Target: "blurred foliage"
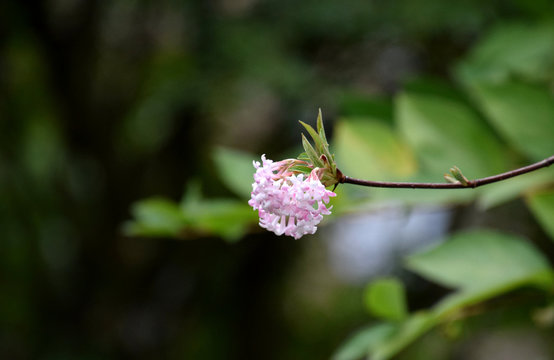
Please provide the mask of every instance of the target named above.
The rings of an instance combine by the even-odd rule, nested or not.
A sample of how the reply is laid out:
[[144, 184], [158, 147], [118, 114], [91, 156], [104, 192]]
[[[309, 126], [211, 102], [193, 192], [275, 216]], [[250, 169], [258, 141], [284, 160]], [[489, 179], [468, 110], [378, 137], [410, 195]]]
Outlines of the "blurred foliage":
[[214, 234], [230, 241], [235, 241], [244, 235], [247, 224], [257, 219], [251, 208], [243, 201], [238, 201], [230, 199], [202, 199], [198, 184], [191, 184], [187, 190], [181, 203], [177, 205], [169, 200], [161, 198], [152, 198], [135, 204], [132, 211], [137, 221], [126, 224], [124, 231], [131, 236], [161, 236], [186, 237], [201, 236], [207, 234]]
[[[552, 1], [470, 1], [398, 0], [385, 2], [261, 0], [229, 1], [166, 0], [157, 2], [8, 0], [0, 3], [0, 329], [0, 354], [9, 359], [115, 359], [328, 358], [354, 328], [363, 328], [335, 353], [337, 359], [353, 359], [371, 353], [385, 358], [402, 350], [397, 357], [411, 360], [463, 356], [485, 330], [527, 327], [533, 339], [552, 339], [551, 295], [544, 282], [532, 280], [551, 271], [544, 258], [552, 259], [552, 213], [552, 168], [472, 191], [371, 190], [340, 186], [333, 201], [336, 217], [362, 213], [393, 204], [458, 206], [452, 230], [481, 226], [481, 217], [497, 218], [496, 226], [505, 230], [517, 225], [514, 217], [532, 212], [523, 235], [539, 246], [502, 233], [463, 232], [434, 250], [407, 258], [410, 269], [432, 281], [446, 280], [456, 291], [437, 303], [442, 291], [432, 287], [423, 295], [409, 278], [378, 280], [364, 288], [339, 281], [322, 261], [325, 243], [317, 236], [290, 243], [259, 230], [255, 212], [247, 205], [253, 161], [263, 153], [274, 159], [295, 156], [301, 151], [298, 119], [313, 125], [318, 106], [323, 108], [332, 151], [336, 152], [339, 167], [349, 175], [384, 180], [442, 181], [442, 173], [455, 164], [469, 177], [485, 176], [532, 162], [552, 154], [554, 67]], [[489, 268], [491, 277], [479, 274], [474, 287], [464, 281], [470, 272]], [[472, 263], [465, 268], [450, 267], [462, 252]], [[514, 271], [500, 272], [495, 266], [514, 267]], [[488, 257], [477, 253], [485, 243]], [[506, 308], [493, 303], [507, 300]]]
[[368, 121], [369, 118], [359, 118], [351, 117], [339, 120], [335, 127], [334, 149], [337, 153], [337, 162], [344, 173], [364, 179], [379, 179], [383, 180], [405, 178], [415, 172], [416, 166], [414, 157], [410, 149], [403, 143], [388, 124], [378, 118], [372, 121]]
[[549, 234], [552, 239], [554, 239], [554, 222], [552, 221], [554, 218], [554, 190], [549, 190], [547, 191], [543, 191], [532, 193], [527, 196], [528, 203], [532, 211], [537, 219], [541, 224], [545, 230]]
[[[397, 124], [398, 136], [390, 126], [390, 120], [368, 108], [366, 116], [340, 119], [335, 125], [334, 147], [338, 154], [338, 164], [345, 173], [356, 177], [387, 180], [402, 179], [430, 179], [437, 181], [439, 175], [455, 163], [472, 178], [485, 177], [554, 154], [554, 96], [544, 85], [554, 81], [554, 77], [546, 78], [545, 73], [554, 74], [554, 46], [552, 26], [542, 26], [521, 32], [511, 26], [495, 30], [479, 43], [469, 57], [460, 62], [460, 83], [467, 84], [466, 95], [451, 88], [445, 95], [435, 82], [421, 82], [395, 97], [393, 123]], [[372, 359], [388, 359], [433, 327], [466, 308], [522, 286], [539, 285], [548, 295], [552, 286], [552, 272], [540, 254], [526, 245], [523, 239], [514, 239], [494, 233], [472, 233], [458, 236], [428, 253], [410, 258], [408, 263], [411, 270], [446, 286], [461, 289], [433, 307], [433, 311], [415, 313], [401, 323], [381, 324], [362, 330], [337, 352], [336, 359], [355, 359], [369, 352]], [[540, 174], [507, 181], [501, 197], [487, 198], [488, 187], [467, 195], [463, 201], [480, 195], [488, 200], [476, 200], [481, 203], [498, 205], [523, 193], [528, 193], [531, 209], [547, 232], [552, 233], [554, 199], [549, 195], [532, 194], [533, 188], [554, 186], [552, 171], [544, 170]], [[365, 300], [372, 314], [386, 320], [398, 321], [406, 317], [401, 283], [393, 279], [370, 283]], [[248, 181], [233, 172], [250, 173], [231, 150], [215, 152], [215, 164], [222, 179], [241, 196], [245, 194], [239, 184]], [[461, 199], [447, 194], [436, 200], [450, 203]], [[351, 206], [343, 199], [337, 212], [348, 211]], [[534, 80], [534, 85], [512, 77], [521, 75]], [[473, 101], [489, 122], [485, 122], [479, 111], [470, 106]], [[519, 159], [509, 155], [520, 151]], [[420, 166], [415, 166], [414, 153]], [[245, 215], [241, 222], [249, 223]], [[240, 222], [238, 215], [234, 220]]]
[[[336, 121], [333, 144], [338, 154], [338, 165], [346, 174], [363, 178], [387, 180], [401, 179], [438, 181], [442, 172], [456, 163], [471, 178], [486, 177], [554, 154], [554, 97], [545, 85], [554, 83], [554, 46], [552, 26], [541, 25], [535, 28], [508, 26], [496, 29], [484, 37], [468, 57], [460, 62], [459, 83], [467, 85], [464, 93], [454, 89], [443, 92], [444, 85], [422, 81], [396, 96], [392, 121], [396, 126], [391, 128], [389, 119], [367, 107], [365, 117], [350, 116]], [[336, 359], [355, 359], [367, 353], [374, 359], [388, 359], [433, 327], [468, 307], [522, 286], [538, 285], [550, 296], [553, 274], [545, 260], [522, 240], [491, 232], [460, 235], [428, 253], [410, 258], [408, 264], [411, 270], [444, 285], [459, 288], [459, 292], [443, 300], [429, 312], [416, 312], [400, 323], [381, 324], [362, 330], [336, 353]], [[465, 202], [478, 196], [477, 203], [496, 206], [521, 194], [528, 194], [530, 208], [546, 231], [552, 234], [554, 199], [550, 194], [533, 193], [534, 189], [554, 187], [554, 177], [551, 169], [530, 176], [506, 181], [491, 190], [496, 195], [487, 195], [489, 187], [470, 192], [460, 198], [453, 192], [435, 198], [426, 192], [425, 196], [441, 203]], [[366, 303], [374, 316], [397, 322], [405, 317], [401, 283], [394, 279], [371, 282], [366, 295]], [[248, 183], [243, 174], [252, 172], [246, 166], [248, 156], [220, 148], [215, 154], [215, 164], [223, 182], [242, 196], [247, 193], [241, 184]], [[335, 213], [340, 213], [362, 205], [342, 199]], [[134, 234], [155, 235], [139, 229], [149, 219], [142, 216], [134, 226]], [[180, 230], [170, 221], [164, 235], [176, 235]], [[251, 220], [246, 211], [244, 217], [237, 215], [232, 220], [247, 225]], [[140, 203], [137, 207], [148, 207], [148, 200]], [[215, 224], [218, 213], [212, 212]]]
[[[524, 74], [540, 82], [524, 85], [512, 77], [522, 72], [519, 61], [510, 60], [507, 64], [504, 55], [518, 52], [511, 47], [522, 46], [519, 39], [512, 44], [505, 43], [515, 28], [508, 26], [494, 30], [478, 43], [469, 57], [460, 61], [465, 72], [460, 75], [459, 82], [472, 84], [464, 89], [466, 94], [439, 82], [421, 79], [397, 95], [393, 101], [393, 112], [382, 112], [380, 106], [375, 110], [368, 106], [363, 117], [352, 116], [339, 119], [335, 125], [332, 151], [337, 150], [337, 164], [345, 174], [356, 177], [377, 180], [441, 181], [442, 175], [453, 165], [459, 166], [470, 179], [493, 175], [554, 154], [554, 96], [544, 85], [554, 81], [554, 46], [544, 46], [541, 39], [550, 37], [554, 27], [542, 25], [529, 31], [540, 40], [535, 51], [524, 49], [520, 55], [523, 61], [538, 64], [525, 69]], [[456, 191], [416, 194], [415, 204], [423, 197], [428, 201], [443, 203], [467, 202], [479, 196], [476, 202], [487, 205], [497, 205], [538, 188], [546, 188], [553, 185], [552, 168], [528, 176], [509, 180], [491, 187], [492, 195], [488, 195], [488, 187], [473, 191]], [[223, 183], [241, 197], [247, 197], [249, 180], [248, 175], [254, 171], [247, 163], [256, 156], [230, 149], [218, 148], [213, 154], [215, 167]], [[369, 202], [386, 202], [391, 198], [399, 198], [406, 202], [411, 201], [404, 190], [391, 190], [382, 198], [367, 198]], [[339, 202], [335, 213], [347, 212], [364, 205], [357, 201], [349, 203], [347, 194], [340, 195], [348, 199]], [[181, 229], [171, 220], [159, 235], [164, 236], [180, 234], [185, 222], [183, 218]], [[148, 218], [141, 216], [133, 227], [132, 235], [156, 235], [139, 231]], [[245, 211], [243, 216], [238, 215], [232, 219], [245, 227], [252, 222], [253, 217]], [[542, 215], [546, 206], [534, 206], [534, 211], [540, 220], [551, 215]], [[490, 77], [489, 72], [503, 70], [503, 76]], [[141, 208], [149, 208], [150, 199], [136, 205]], [[483, 106], [483, 114], [473, 107]], [[212, 213], [214, 224], [219, 215]], [[553, 74], [545, 80], [544, 72]], [[473, 74], [469, 81], [464, 73]], [[395, 114], [391, 120], [385, 114]]]
[[407, 306], [406, 304], [405, 293], [403, 285], [400, 281], [394, 278], [382, 278], [375, 280], [369, 284], [365, 292], [365, 303], [370, 313], [376, 317], [394, 321], [403, 320], [406, 318]]
[[[464, 310], [500, 294], [525, 286], [536, 286], [544, 291], [543, 301], [552, 296], [552, 287], [554, 283], [554, 273], [544, 257], [522, 239], [496, 233], [479, 231], [458, 234], [437, 247], [425, 252], [407, 258], [407, 268], [425, 277], [449, 287], [457, 288], [458, 291], [444, 298], [430, 309], [413, 313], [405, 320], [400, 323], [386, 323], [395, 329], [376, 341], [373, 336], [365, 338], [365, 347], [360, 346], [359, 335], [356, 335], [338, 351], [336, 358], [345, 359], [356, 359], [369, 352], [371, 359], [389, 359], [409, 344], [433, 327], [457, 317], [464, 317]], [[375, 294], [369, 307], [374, 315], [380, 314], [383, 308], [399, 301], [399, 290], [388, 291], [388, 295], [381, 295], [378, 303]], [[381, 332], [383, 324], [361, 330], [361, 333]], [[371, 285], [370, 292], [382, 291], [383, 285], [382, 281]], [[386, 281], [390, 290], [392, 284], [391, 280]], [[349, 352], [349, 357], [342, 355]], [[399, 320], [389, 318], [385, 320]]]

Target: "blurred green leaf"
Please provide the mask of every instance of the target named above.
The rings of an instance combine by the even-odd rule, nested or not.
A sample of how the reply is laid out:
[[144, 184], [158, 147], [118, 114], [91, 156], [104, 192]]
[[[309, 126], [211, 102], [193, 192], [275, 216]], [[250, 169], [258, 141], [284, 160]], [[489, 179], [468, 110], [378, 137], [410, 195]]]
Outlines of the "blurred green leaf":
[[419, 312], [412, 315], [396, 329], [394, 333], [375, 346], [375, 350], [371, 354], [371, 360], [384, 360], [389, 359], [420, 336], [436, 325], [437, 320], [432, 314], [425, 312]]
[[31, 173], [36, 179], [40, 179], [40, 183], [43, 183], [56, 174], [55, 169], [60, 169], [61, 165], [67, 160], [60, 138], [59, 130], [55, 123], [54, 119], [50, 118], [50, 114], [46, 110], [42, 116], [35, 118], [39, 121], [30, 121], [28, 122], [24, 140], [20, 153], [25, 164]]
[[405, 300], [405, 291], [402, 282], [395, 278], [383, 278], [371, 282], [366, 289], [364, 297], [365, 304], [370, 313], [383, 319], [396, 321], [404, 319], [406, 317], [407, 311]]
[[188, 185], [184, 196], [180, 204], [180, 208], [185, 217], [188, 230], [202, 234], [212, 234], [220, 236], [226, 240], [231, 241], [237, 241], [245, 232], [247, 227], [251, 224], [257, 222], [257, 214], [246, 202], [229, 199], [203, 199], [200, 190], [200, 185], [196, 182], [191, 182]]
[[413, 93], [404, 93], [397, 97], [396, 105], [398, 125], [402, 134], [413, 148], [423, 164], [430, 172], [442, 175], [448, 169], [454, 165], [459, 166], [468, 178], [474, 178], [491, 175], [506, 170], [506, 161], [503, 155], [503, 148], [489, 129], [468, 106], [460, 102], [436, 96], [424, 95]]
[[514, 199], [523, 194], [531, 192], [535, 189], [543, 187], [554, 182], [554, 168], [547, 168], [530, 173], [488, 185], [480, 189], [479, 192], [480, 193], [477, 204], [482, 209], [488, 209]]
[[421, 95], [434, 96], [455, 101], [460, 101], [461, 98], [459, 90], [454, 87], [451, 83], [447, 82], [443, 79], [431, 76], [421, 75], [408, 81], [403, 88], [404, 92], [411, 94], [417, 94]]
[[[474, 199], [477, 194], [473, 189], [450, 189], [447, 191], [439, 191], [432, 189], [421, 189], [417, 190], [411, 189], [390, 189], [385, 188], [381, 189], [375, 189], [372, 193], [372, 200], [379, 202], [393, 201], [408, 205], [441, 204], [451, 204], [455, 203], [464, 204], [468, 203]], [[410, 181], [419, 182], [445, 182], [442, 174], [428, 175], [423, 174], [409, 179]]]
[[214, 200], [204, 200], [197, 206], [188, 210], [186, 213], [187, 221], [191, 229], [197, 232], [217, 235], [228, 241], [237, 241], [246, 231], [247, 226], [256, 222], [258, 218], [256, 213], [251, 207], [244, 203], [235, 200], [225, 199], [216, 199]]
[[549, 235], [552, 240], [554, 240], [554, 190], [550, 190], [548, 191], [538, 192], [527, 195], [527, 202], [531, 210], [543, 228]]
[[153, 152], [159, 149], [172, 135], [175, 128], [175, 111], [190, 101], [195, 101], [201, 92], [199, 91], [200, 77], [195, 66], [193, 59], [177, 52], [160, 52], [155, 55], [147, 71], [144, 84], [140, 88], [136, 101], [120, 124], [118, 134], [118, 148], [129, 156], [136, 156], [140, 154]]
[[213, 152], [213, 158], [218, 172], [225, 185], [236, 194], [246, 199], [250, 198], [250, 196], [252, 189], [253, 175], [255, 171], [253, 164], [254, 155], [245, 152], [227, 148], [220, 147], [216, 147]]
[[163, 236], [181, 238], [186, 238], [192, 235], [217, 235], [228, 241], [236, 241], [244, 234], [248, 226], [257, 222], [257, 213], [244, 202], [230, 199], [203, 199], [200, 190], [198, 183], [190, 183], [181, 204], [162, 198], [152, 198], [143, 200], [133, 205], [132, 211], [134, 219], [124, 224], [124, 232], [131, 236]]
[[547, 260], [523, 239], [516, 237], [490, 231], [474, 231], [455, 235], [443, 243], [423, 253], [409, 257], [407, 261], [408, 268], [427, 278], [447, 286], [459, 288], [458, 291], [446, 297], [429, 311], [415, 313], [410, 316], [386, 336], [382, 338], [368, 350], [371, 360], [383, 360], [390, 359], [407, 346], [433, 327], [449, 319], [453, 312], [461, 311], [466, 307], [484, 301], [522, 286], [531, 285], [550, 290], [554, 282], [554, 277]]
[[135, 220], [124, 225], [124, 232], [131, 236], [176, 236], [179, 232], [186, 225], [186, 220], [180, 208], [172, 201], [162, 198], [151, 198], [140, 201], [134, 204], [131, 211]]
[[184, 213], [191, 211], [193, 211], [195, 207], [200, 206], [202, 199], [201, 184], [197, 179], [193, 179], [186, 184], [185, 190], [182, 198], [179, 204], [180, 209]]
[[360, 330], [339, 347], [332, 357], [333, 360], [354, 360], [359, 359], [367, 355], [367, 353], [373, 350], [378, 344], [382, 342], [392, 334], [396, 327], [394, 324], [382, 323], [381, 324], [373, 325], [366, 327]]
[[416, 169], [416, 165], [412, 153], [397, 137], [389, 126], [380, 122], [366, 118], [342, 118], [335, 126], [334, 142], [333, 147], [336, 152], [337, 166], [345, 174], [350, 176], [373, 180], [389, 180], [397, 178], [405, 178], [413, 174]]
[[[286, 42], [283, 38], [283, 34], [276, 26], [269, 26], [264, 22], [254, 21], [250, 18], [239, 21], [218, 21], [214, 29], [214, 37], [210, 44], [210, 48], [214, 48], [214, 53], [216, 68], [211, 68], [212, 75], [222, 70], [232, 71], [237, 75], [263, 82], [287, 92], [297, 93], [306, 83], [311, 81], [313, 76], [307, 69], [306, 64], [288, 53]], [[229, 99], [229, 94], [223, 95]]]
[[338, 98], [340, 106], [340, 114], [347, 118], [352, 117], [364, 117], [377, 118], [389, 124], [392, 124], [393, 114], [393, 108], [390, 100], [376, 97], [369, 97], [364, 93], [346, 92], [338, 95]]
[[488, 33], [472, 50], [469, 55], [456, 69], [457, 76], [463, 83], [470, 85], [476, 82], [500, 82], [506, 80], [510, 74], [515, 74], [538, 80], [542, 80], [552, 75], [552, 71], [554, 55], [554, 25], [550, 23], [536, 25], [520, 24], [501, 24]]
[[549, 265], [545, 257], [523, 239], [513, 236], [490, 231], [473, 231], [455, 235], [440, 245], [426, 252], [412, 256], [407, 259], [407, 267], [420, 275], [446, 286], [470, 289], [484, 289], [502, 284], [521, 282], [525, 280], [533, 281], [534, 277], [549, 270]]
[[430, 311], [420, 312], [413, 314], [400, 324], [386, 337], [381, 338], [377, 343], [372, 345], [368, 352], [372, 360], [385, 360], [390, 359], [432, 328], [449, 320], [453, 313], [460, 311], [467, 307], [489, 299], [495, 296], [505, 293], [518, 287], [530, 284], [541, 285], [547, 290], [553, 285], [553, 278], [551, 270], [547, 268], [539, 272], [535, 273], [529, 278], [518, 281], [502, 282], [490, 287], [472, 288], [463, 289], [453, 294], [446, 297], [433, 307]]
[[554, 98], [546, 88], [521, 83], [511, 82], [497, 85], [487, 84], [480, 84], [474, 87], [474, 95], [493, 126], [497, 129], [499, 133], [517, 149], [534, 160], [540, 160], [554, 154]]

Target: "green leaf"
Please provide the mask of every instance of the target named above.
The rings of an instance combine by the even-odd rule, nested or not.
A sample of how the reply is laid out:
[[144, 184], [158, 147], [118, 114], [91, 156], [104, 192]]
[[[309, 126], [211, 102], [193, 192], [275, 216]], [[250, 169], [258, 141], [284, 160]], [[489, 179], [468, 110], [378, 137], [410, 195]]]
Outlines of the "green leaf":
[[319, 136], [321, 139], [324, 146], [327, 147], [328, 145], [322, 118], [322, 112], [320, 108], [318, 112], [317, 123], [317, 129]]
[[[372, 193], [372, 198], [374, 201], [387, 202], [391, 201], [409, 205], [440, 204], [449, 204], [456, 203], [465, 204], [470, 202], [477, 194], [474, 190], [464, 189], [450, 189], [446, 191], [439, 191], [432, 189], [421, 189], [416, 191], [412, 189], [380, 189]], [[410, 181], [419, 182], [444, 182], [444, 178], [439, 174], [436, 176], [426, 176], [410, 178]]]
[[456, 101], [460, 101], [460, 91], [453, 87], [451, 83], [447, 82], [443, 79], [430, 76], [423, 75], [409, 80], [405, 85], [403, 89], [406, 93], [440, 97]]
[[257, 222], [258, 218], [256, 212], [244, 202], [230, 199], [202, 199], [198, 183], [193, 182], [188, 185], [185, 195], [180, 204], [161, 198], [152, 198], [143, 200], [133, 205], [132, 210], [134, 220], [127, 222], [124, 226], [125, 233], [132, 236], [141, 236], [186, 238], [192, 235], [217, 235], [228, 241], [236, 241], [245, 233], [248, 226]]
[[386, 339], [393, 333], [396, 327], [394, 324], [386, 323], [382, 323], [380, 324], [367, 326], [360, 330], [339, 347], [332, 357], [333, 360], [354, 360], [359, 359], [367, 355], [369, 351], [373, 351], [375, 347]]
[[554, 283], [553, 275], [551, 270], [547, 268], [527, 278], [503, 283], [499, 283], [494, 286], [478, 288], [470, 288], [464, 289], [446, 297], [442, 300], [429, 311], [414, 313], [405, 321], [398, 326], [394, 332], [373, 347], [370, 353], [372, 360], [385, 360], [390, 359], [432, 328], [440, 324], [448, 321], [455, 312], [462, 311], [466, 308], [487, 300], [493, 297], [510, 291], [518, 287], [530, 284], [535, 285], [539, 285], [546, 289], [550, 289]]
[[318, 155], [316, 151], [312, 146], [307, 139], [303, 133], [302, 135], [302, 143], [306, 153], [309, 158], [311, 163], [316, 167], [323, 167], [323, 162], [320, 160]]
[[301, 152], [303, 153], [300, 153], [297, 157], [298, 160], [309, 161], [310, 159], [306, 152]]
[[[334, 156], [329, 152], [329, 148], [325, 134], [323, 126], [321, 110], [320, 108], [319, 110], [317, 121], [317, 126], [319, 133], [314, 130], [311, 126], [301, 121], [300, 122], [305, 128], [309, 133], [314, 141], [315, 145], [315, 156], [312, 154], [310, 154], [311, 151], [307, 145], [311, 146], [307, 140], [304, 140], [305, 137], [302, 133], [303, 139], [303, 145], [306, 152], [310, 158], [313, 164], [318, 167], [325, 167], [325, 162], [319, 159], [324, 155], [327, 159], [329, 161], [330, 169], [334, 175], [336, 169], [336, 165], [334, 161]], [[317, 161], [313, 161], [317, 158]]]
[[533, 160], [540, 160], [554, 154], [554, 99], [546, 88], [520, 83], [513, 82], [498, 85], [486, 84], [481, 84], [474, 87], [474, 95], [487, 117], [500, 134], [518, 150]]
[[252, 190], [252, 186], [254, 169], [252, 163], [255, 156], [245, 152], [227, 148], [220, 147], [216, 147], [212, 154], [218, 173], [226, 186], [236, 194], [246, 199], [249, 198]]
[[554, 241], [554, 190], [550, 190], [548, 191], [538, 192], [530, 194], [527, 198], [527, 203], [529, 207], [535, 216], [538, 221], [542, 226], [545, 231], [549, 234], [550, 238]]
[[313, 170], [311, 167], [300, 165], [295, 165], [289, 168], [291, 169], [289, 170], [293, 171], [297, 171], [305, 174], [309, 174]]
[[517, 24], [501, 24], [484, 36], [482, 40], [472, 50], [469, 55], [456, 69], [456, 74], [461, 81], [467, 84], [484, 81], [492, 81], [496, 82], [503, 81], [513, 73], [535, 79], [543, 79], [550, 74], [552, 69], [552, 59], [554, 55], [554, 26], [548, 23], [539, 25]]
[[369, 117], [381, 119], [387, 123], [391, 124], [393, 117], [393, 109], [391, 101], [389, 99], [381, 98], [374, 96], [368, 97], [365, 93], [346, 91], [348, 92], [338, 93], [339, 113], [346, 117]]
[[398, 321], [404, 319], [406, 316], [407, 312], [405, 300], [405, 293], [403, 285], [398, 279], [392, 278], [384, 278], [371, 282], [366, 289], [364, 297], [366, 306], [372, 315], [388, 320]]
[[127, 235], [134, 236], [175, 236], [187, 225], [186, 220], [180, 208], [172, 201], [162, 198], [149, 198], [138, 202], [133, 205], [131, 212], [136, 220], [129, 222], [124, 225], [124, 231]]
[[228, 241], [236, 241], [244, 234], [248, 226], [257, 222], [258, 218], [256, 212], [244, 202], [231, 199], [203, 199], [200, 190], [200, 185], [196, 182], [191, 182], [188, 185], [184, 196], [180, 203], [180, 208], [187, 224], [187, 230], [196, 234], [205, 235], [217, 235]]
[[333, 147], [336, 151], [337, 164], [343, 173], [350, 176], [373, 180], [388, 180], [402, 178], [406, 178], [414, 173], [417, 168], [412, 154], [406, 145], [402, 143], [388, 125], [378, 121], [367, 118], [343, 118], [336, 123]]
[[196, 178], [186, 184], [185, 190], [179, 205], [182, 212], [185, 213], [189, 211], [193, 211], [195, 207], [200, 206], [202, 199], [201, 184]]
[[318, 133], [309, 125], [301, 121], [300, 122], [308, 132], [312, 138], [315, 144], [315, 146], [319, 153], [323, 153], [324, 145], [322, 140]]
[[438, 246], [426, 252], [412, 256], [407, 259], [407, 267], [413, 271], [423, 276], [446, 286], [468, 289], [481, 289], [511, 283], [516, 283], [525, 280], [533, 281], [535, 277], [549, 270], [549, 265], [545, 257], [523, 239], [517, 237], [489, 231], [474, 231], [454, 235], [450, 239]]
[[463, 174], [460, 169], [456, 166], [455, 166], [450, 169], [450, 172], [454, 178], [454, 180], [466, 186], [468, 185], [468, 180]]
[[397, 97], [396, 105], [399, 130], [415, 151], [422, 164], [432, 173], [436, 173], [440, 176], [453, 165], [460, 167], [469, 179], [492, 175], [503, 171], [507, 168], [502, 146], [488, 128], [469, 107], [458, 101], [437, 96], [412, 93], [404, 93]]
[[419, 312], [412, 315], [396, 329], [396, 331], [383, 341], [379, 343], [371, 354], [371, 360], [386, 360], [391, 358], [408, 345], [420, 336], [436, 325], [437, 319], [432, 314], [425, 312]]
[[[474, 231], [454, 235], [444, 243], [423, 253], [408, 258], [407, 264], [409, 268], [423, 276], [447, 286], [459, 287], [459, 290], [443, 299], [429, 311], [415, 313], [399, 324], [385, 337], [368, 349], [371, 360], [389, 360], [418, 338], [435, 326], [449, 320], [454, 313], [463, 309], [522, 286], [533, 285], [550, 292], [554, 282], [554, 275], [546, 259], [523, 239], [490, 231]], [[378, 289], [384, 285], [376, 285]]]
[[228, 241], [235, 241], [245, 234], [247, 227], [251, 224], [256, 223], [258, 219], [257, 214], [252, 208], [245, 203], [229, 199], [206, 199], [193, 207], [187, 208], [185, 214], [191, 230], [201, 234], [203, 233], [217, 235]]
[[401, 324], [396, 332], [379, 344], [371, 354], [373, 360], [383, 360], [391, 358], [434, 326], [448, 320], [452, 313], [525, 285], [537, 286], [549, 291], [554, 283], [553, 274], [546, 259], [523, 239], [489, 231], [474, 231], [455, 235], [444, 243], [428, 251], [408, 258], [407, 267], [423, 276], [447, 286], [460, 287], [459, 291], [445, 298], [429, 311], [414, 314]]

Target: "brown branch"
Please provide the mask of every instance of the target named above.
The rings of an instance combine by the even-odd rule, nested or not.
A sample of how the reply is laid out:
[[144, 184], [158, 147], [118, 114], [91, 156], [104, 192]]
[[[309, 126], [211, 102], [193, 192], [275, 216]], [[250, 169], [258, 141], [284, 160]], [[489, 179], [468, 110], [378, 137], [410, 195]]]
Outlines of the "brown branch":
[[340, 183], [345, 183], [371, 187], [392, 188], [410, 188], [414, 189], [418, 188], [431, 189], [448, 189], [473, 188], [504, 180], [527, 173], [549, 166], [554, 163], [554, 155], [534, 164], [496, 175], [479, 179], [471, 180], [468, 181], [467, 185], [460, 183], [424, 183], [402, 182], [393, 182], [371, 181], [358, 179], [342, 175]]

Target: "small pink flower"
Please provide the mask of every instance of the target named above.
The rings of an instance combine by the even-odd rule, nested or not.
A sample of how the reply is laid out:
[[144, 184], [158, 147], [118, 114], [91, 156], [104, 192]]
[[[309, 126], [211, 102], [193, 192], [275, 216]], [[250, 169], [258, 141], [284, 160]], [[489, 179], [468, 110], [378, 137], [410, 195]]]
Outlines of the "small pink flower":
[[318, 177], [319, 169], [315, 168], [305, 180], [303, 174], [296, 175], [288, 169], [298, 160], [290, 159], [277, 162], [267, 159], [262, 154], [262, 165], [258, 162], [253, 162], [256, 169], [251, 197], [248, 203], [259, 213], [260, 221], [260, 226], [279, 235], [284, 234], [298, 239], [306, 234], [312, 234], [316, 232], [319, 223], [325, 215], [331, 214], [331, 207], [327, 208], [325, 204], [329, 203], [329, 197], [337, 196], [334, 192], [327, 190]]

